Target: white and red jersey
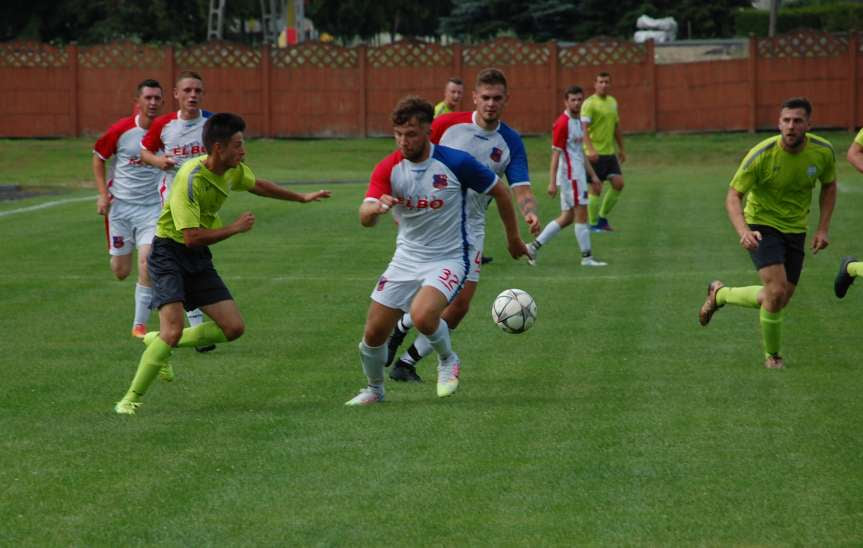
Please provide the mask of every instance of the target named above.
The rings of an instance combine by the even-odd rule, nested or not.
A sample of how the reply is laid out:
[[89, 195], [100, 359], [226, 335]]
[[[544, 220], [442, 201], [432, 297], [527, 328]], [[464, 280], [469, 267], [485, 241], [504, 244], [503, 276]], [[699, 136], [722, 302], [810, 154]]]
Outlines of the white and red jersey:
[[552, 134], [552, 148], [561, 152], [557, 174], [557, 182], [558, 186], [577, 180], [582, 182], [586, 181], [585, 170], [585, 158], [583, 148], [584, 133], [581, 118], [573, 117], [567, 109], [558, 118], [554, 124]]
[[110, 158], [114, 158], [106, 175], [108, 190], [114, 198], [142, 205], [150, 205], [159, 203], [158, 185], [161, 178], [160, 170], [142, 162], [140, 156], [141, 151], [140, 142], [147, 131], [139, 126], [139, 114], [121, 119], [111, 126], [95, 143], [93, 151], [98, 157], [107, 162]]
[[[440, 115], [432, 121], [431, 142], [467, 152], [501, 178], [505, 175], [509, 186], [530, 185], [527, 157], [522, 139], [517, 132], [502, 122], [493, 130], [485, 130], [475, 122], [476, 112], [456, 112]], [[485, 213], [492, 198], [470, 193], [468, 213], [469, 230], [477, 241], [483, 238], [485, 233]]]
[[179, 111], [163, 115], [155, 119], [146, 134], [140, 142], [140, 147], [156, 154], [162, 150], [165, 156], [172, 157], [177, 164], [173, 170], [165, 174], [162, 191], [164, 196], [168, 194], [174, 175], [181, 165], [188, 160], [206, 153], [203, 141], [203, 127], [207, 120], [213, 114], [201, 109], [197, 118], [189, 120], [182, 119]]
[[467, 262], [467, 251], [470, 244], [466, 228], [466, 196], [468, 189], [484, 195], [495, 185], [497, 176], [467, 153], [444, 146], [431, 145], [429, 158], [423, 162], [415, 163], [404, 158], [400, 151], [394, 152], [378, 163], [372, 174], [365, 200], [377, 200], [386, 193], [398, 199], [398, 203], [393, 208], [399, 220], [396, 251], [392, 261], [410, 263], [429, 262], [452, 258], [459, 258]]

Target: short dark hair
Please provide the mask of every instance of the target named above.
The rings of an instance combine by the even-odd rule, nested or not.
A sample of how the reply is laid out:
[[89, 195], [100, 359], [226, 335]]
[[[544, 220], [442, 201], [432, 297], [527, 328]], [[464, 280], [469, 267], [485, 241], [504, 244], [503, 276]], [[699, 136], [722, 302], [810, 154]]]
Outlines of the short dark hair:
[[808, 99], [804, 97], [792, 97], [783, 102], [780, 109], [802, 109], [806, 112], [806, 116], [809, 117], [812, 111], [812, 106]]
[[608, 77], [607, 78], [611, 79], [611, 75], [609, 72], [605, 71], [602, 71], [597, 74], [596, 79]]
[[394, 125], [402, 125], [407, 123], [415, 116], [420, 123], [431, 123], [434, 117], [434, 107], [427, 101], [417, 96], [407, 96], [400, 100], [392, 112], [391, 118]]
[[142, 81], [137, 85], [137, 94], [139, 97], [144, 87], [157, 88], [162, 90], [162, 86], [157, 80], [153, 79], [146, 79]]
[[238, 115], [231, 113], [218, 113], [210, 116], [203, 128], [203, 139], [204, 145], [208, 153], [212, 153], [214, 143], [219, 143], [226, 145], [234, 134], [244, 131], [246, 127], [244, 119]]
[[572, 85], [567, 88], [566, 89], [564, 93], [564, 98], [566, 98], [570, 95], [582, 94], [583, 96], [584, 92], [583, 90], [580, 86], [576, 85]]
[[507, 90], [507, 81], [505, 75], [501, 70], [494, 68], [483, 68], [477, 75], [476, 82], [476, 86], [485, 85], [502, 85]]
[[463, 81], [461, 78], [453, 76], [449, 78], [447, 84], [452, 83], [458, 85], [464, 85]]
[[185, 70], [180, 72], [175, 81], [175, 85], [184, 79], [189, 78], [196, 79], [202, 82], [204, 81], [200, 74], [194, 71], [189, 70]]

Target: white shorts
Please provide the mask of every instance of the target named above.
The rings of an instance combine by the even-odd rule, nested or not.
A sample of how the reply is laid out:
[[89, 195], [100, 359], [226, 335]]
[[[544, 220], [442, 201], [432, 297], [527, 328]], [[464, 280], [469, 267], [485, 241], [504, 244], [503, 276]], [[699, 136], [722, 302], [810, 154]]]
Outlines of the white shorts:
[[476, 283], [479, 281], [482, 262], [482, 256], [484, 244], [484, 236], [478, 238], [477, 243], [470, 246], [468, 254], [470, 261], [470, 270], [466, 280]]
[[451, 259], [436, 262], [407, 265], [393, 261], [389, 265], [385, 272], [381, 275], [371, 295], [371, 299], [385, 306], [405, 311], [409, 311], [412, 300], [421, 287], [428, 286], [434, 287], [444, 295], [448, 302], [452, 301], [463, 286], [467, 267], [462, 259]]
[[106, 218], [106, 232], [110, 255], [116, 256], [131, 254], [133, 246], [151, 245], [155, 234], [156, 224], [162, 208], [159, 204], [139, 205], [114, 199], [111, 203], [109, 214]]
[[561, 207], [561, 211], [567, 211], [579, 205], [586, 205], [588, 201], [588, 194], [586, 177], [582, 176], [581, 178], [577, 178], [570, 180], [563, 178], [558, 180], [566, 181], [566, 183], [559, 184], [559, 191]]

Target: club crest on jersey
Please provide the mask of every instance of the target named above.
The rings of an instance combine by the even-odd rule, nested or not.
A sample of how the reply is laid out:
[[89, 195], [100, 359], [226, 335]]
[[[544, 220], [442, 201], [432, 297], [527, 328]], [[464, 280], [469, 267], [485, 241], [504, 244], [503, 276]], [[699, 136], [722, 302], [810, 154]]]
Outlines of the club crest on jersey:
[[443, 189], [447, 187], [448, 183], [446, 174], [434, 174], [433, 177], [433, 187], [437, 189]]
[[114, 248], [119, 249], [123, 247], [124, 245], [124, 240], [123, 236], [112, 236], [112, 244]]
[[817, 167], [814, 165], [809, 165], [807, 169], [807, 175], [810, 177], [815, 177], [817, 173]]
[[377, 291], [380, 291], [379, 292], [384, 290], [384, 287], [388, 280], [385, 276], [381, 276], [378, 281], [377, 286]]
[[500, 148], [494, 147], [493, 148], [490, 155], [491, 160], [495, 162], [499, 162], [501, 160], [503, 152]]

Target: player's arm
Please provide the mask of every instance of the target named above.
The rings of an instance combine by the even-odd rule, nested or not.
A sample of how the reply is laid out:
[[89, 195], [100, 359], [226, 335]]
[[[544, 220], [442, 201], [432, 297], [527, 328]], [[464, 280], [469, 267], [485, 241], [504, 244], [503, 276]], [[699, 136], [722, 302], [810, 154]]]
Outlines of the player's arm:
[[829, 238], [828, 233], [832, 215], [835, 206], [837, 194], [837, 186], [835, 180], [828, 183], [822, 183], [819, 198], [820, 215], [818, 227], [813, 238], [812, 243], [813, 254], [829, 246]]
[[142, 148], [141, 153], [141, 158], [142, 162], [155, 167], [161, 170], [166, 171], [173, 169], [176, 165], [176, 162], [172, 156], [159, 156], [146, 148]]
[[602, 188], [602, 181], [598, 177], [590, 161], [585, 161], [584, 164], [588, 175], [590, 179], [589, 184], [592, 186], [594, 193], [598, 195], [601, 194]]
[[761, 239], [761, 235], [759, 231], [752, 231], [745, 221], [743, 213], [743, 200], [745, 193], [739, 191], [732, 187], [727, 192], [725, 203], [726, 212], [732, 225], [739, 236], [741, 246], [748, 250], [754, 250]]
[[847, 158], [849, 162], [854, 168], [863, 173], [863, 145], [853, 141], [848, 150], [847, 154]]
[[488, 193], [496, 202], [499, 215], [503, 223], [505, 229], [507, 240], [507, 247], [512, 257], [516, 259], [523, 255], [527, 255], [527, 249], [519, 234], [518, 226], [510, 196], [504, 183], [498, 178]]
[[371, 227], [376, 225], [379, 216], [387, 213], [393, 205], [397, 204], [397, 199], [390, 195], [385, 194], [377, 198], [366, 198], [360, 206], [359, 211], [360, 222], [363, 227]]
[[255, 221], [255, 216], [249, 211], [243, 213], [230, 225], [218, 228], [205, 228], [201, 227], [193, 228], [186, 228], [182, 230], [185, 245], [191, 247], [208, 246], [224, 240], [236, 234], [249, 231], [252, 227]]
[[592, 163], [596, 162], [598, 158], [598, 154], [592, 141], [590, 134], [590, 130], [591, 124], [583, 119], [582, 120], [582, 125], [584, 146], [586, 151], [587, 159]]
[[512, 191], [519, 206], [520, 211], [531, 233], [535, 236], [539, 235], [542, 227], [537, 214], [537, 203], [530, 184], [523, 184], [512, 187]]
[[97, 198], [97, 210], [100, 215], [107, 215], [109, 209], [111, 198], [107, 188], [106, 175], [105, 160], [94, 152], [92, 162], [92, 167], [96, 185], [99, 195]]
[[264, 197], [304, 203], [318, 201], [323, 198], [330, 198], [331, 192], [327, 190], [320, 190], [315, 192], [303, 193], [294, 192], [275, 183], [267, 180], [256, 179], [254, 186], [248, 191], [256, 195]]
[[553, 147], [552, 149], [550, 171], [549, 178], [548, 195], [553, 198], [557, 195], [557, 175], [561, 152], [559, 148]]
[[626, 156], [623, 139], [623, 134], [619, 123], [615, 125], [614, 137], [617, 144], [618, 158], [621, 163], [625, 162]]

